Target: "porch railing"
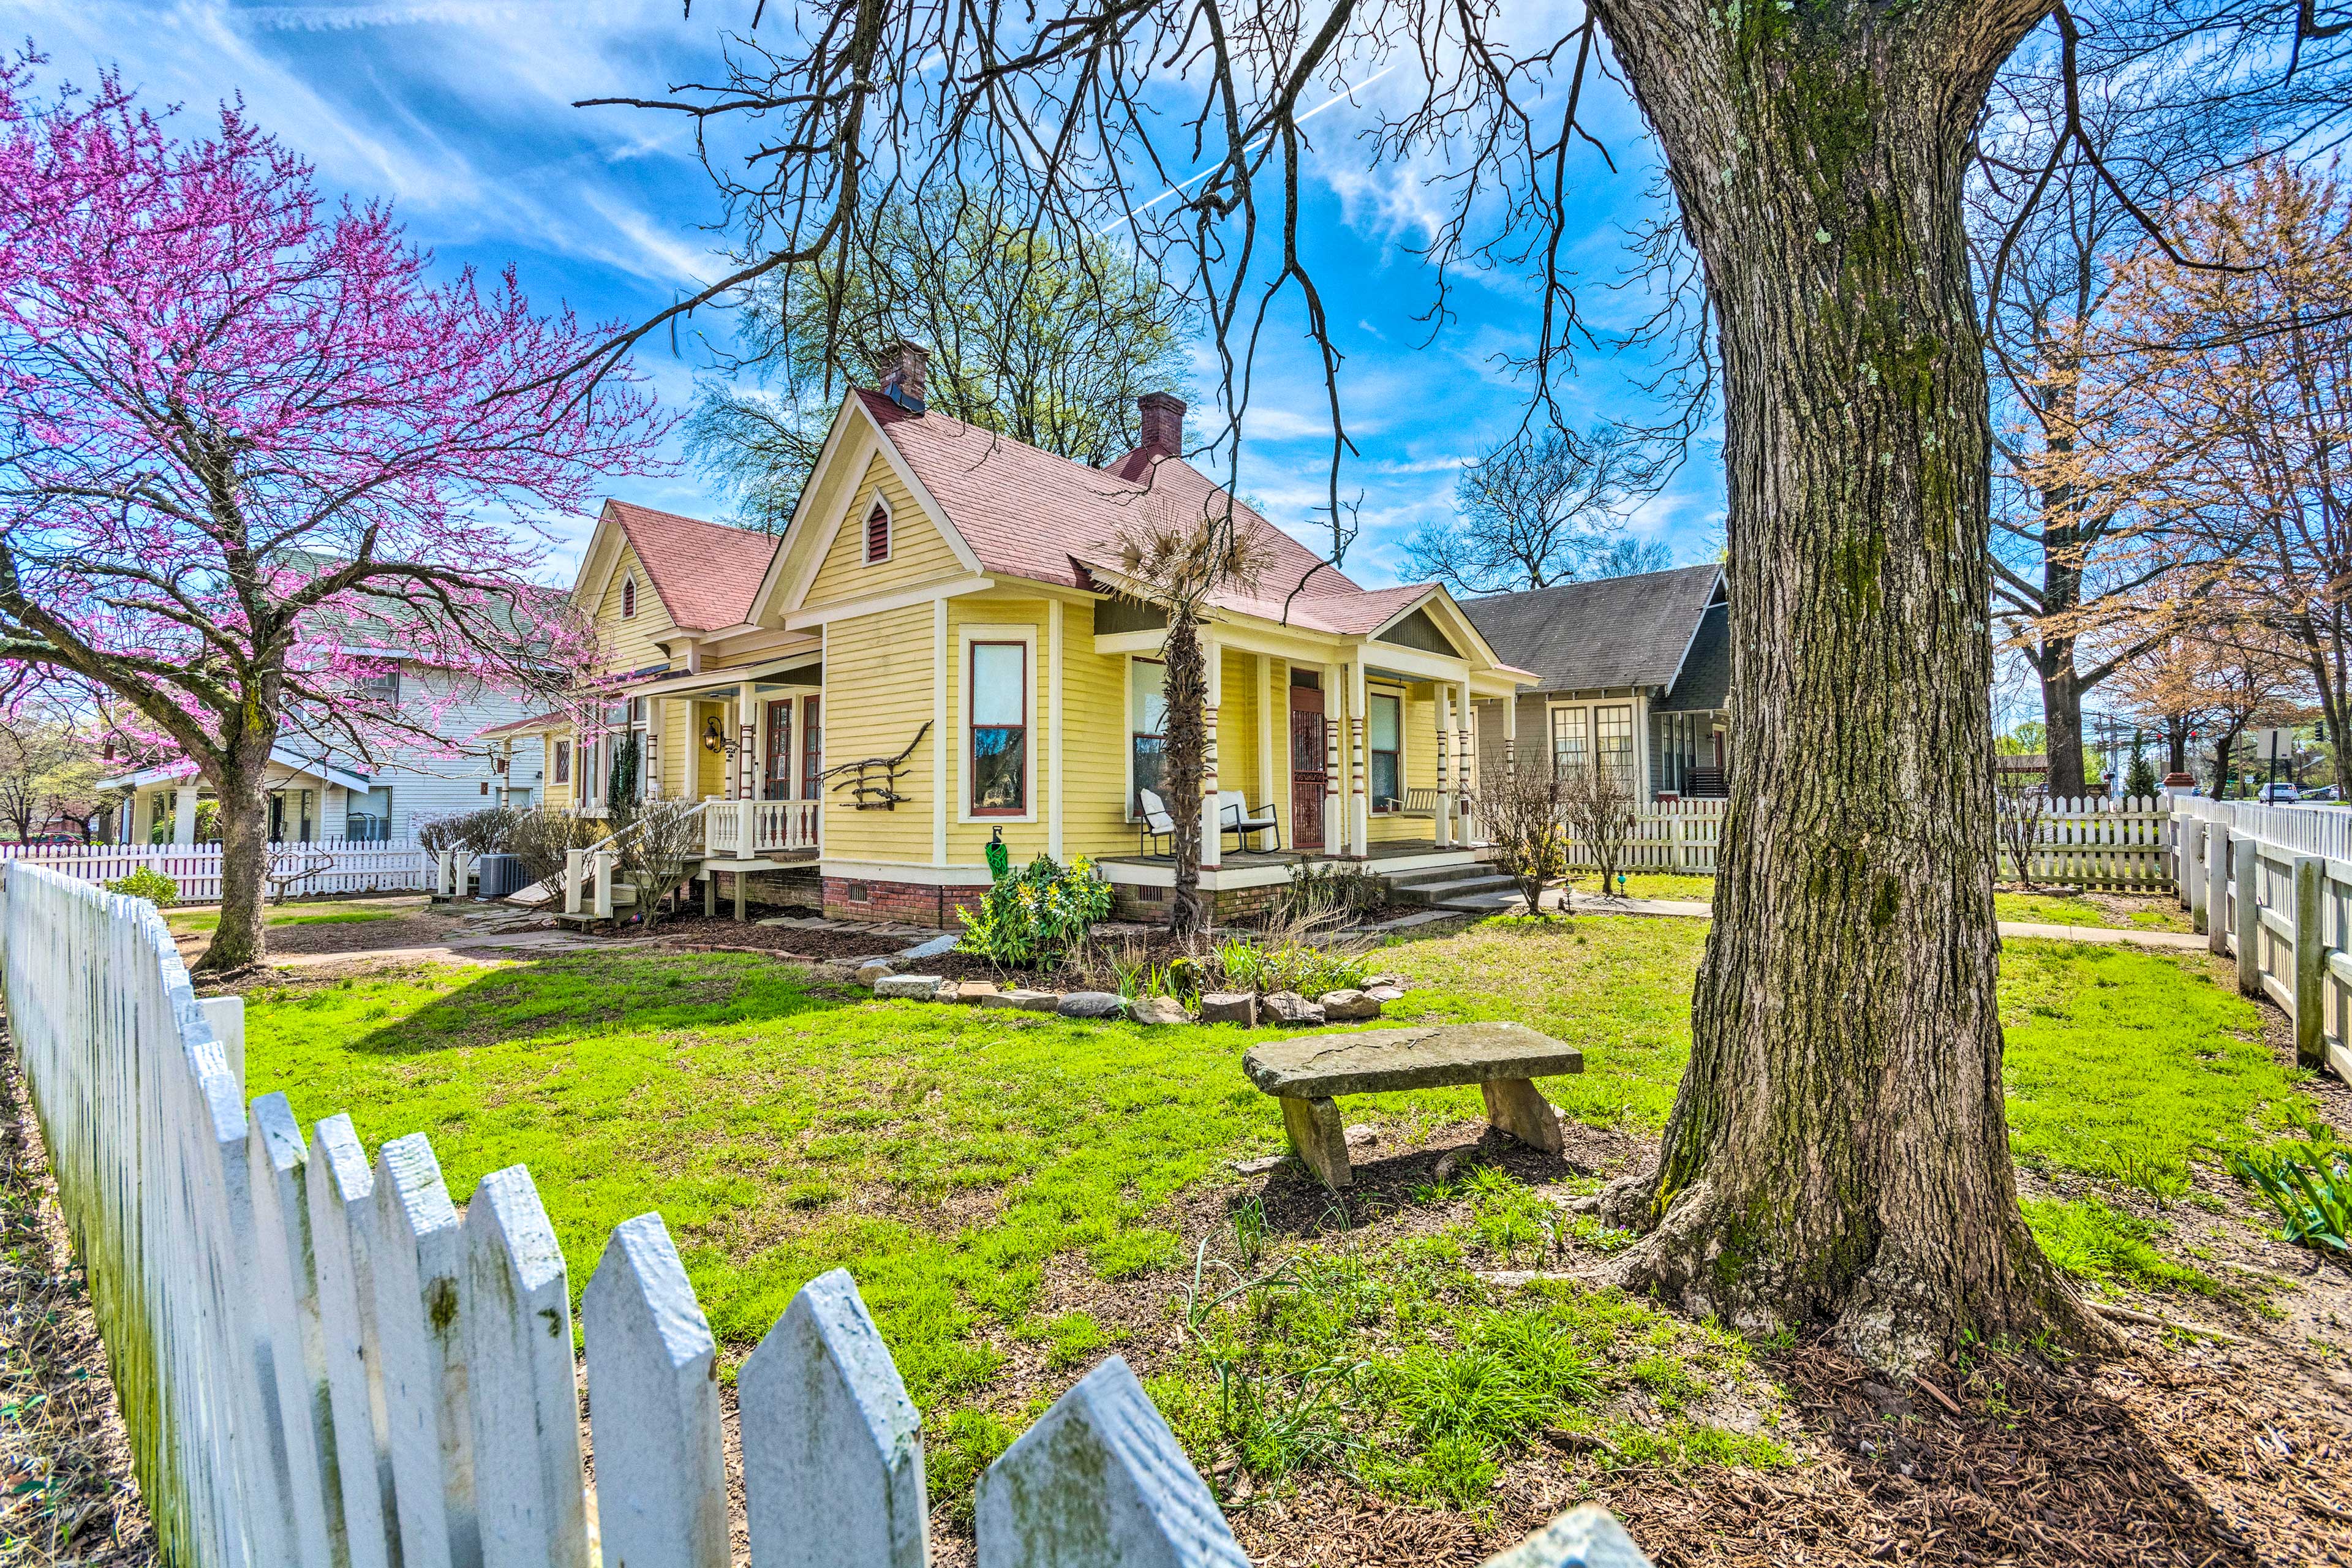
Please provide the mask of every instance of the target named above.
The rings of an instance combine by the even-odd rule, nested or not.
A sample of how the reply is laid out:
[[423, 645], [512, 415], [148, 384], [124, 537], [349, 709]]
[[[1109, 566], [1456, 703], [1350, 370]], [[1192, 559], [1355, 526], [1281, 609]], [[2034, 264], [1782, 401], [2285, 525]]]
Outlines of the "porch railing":
[[814, 800], [713, 800], [704, 804], [705, 849], [710, 858], [747, 858], [767, 854], [819, 850], [822, 838], [822, 803]]

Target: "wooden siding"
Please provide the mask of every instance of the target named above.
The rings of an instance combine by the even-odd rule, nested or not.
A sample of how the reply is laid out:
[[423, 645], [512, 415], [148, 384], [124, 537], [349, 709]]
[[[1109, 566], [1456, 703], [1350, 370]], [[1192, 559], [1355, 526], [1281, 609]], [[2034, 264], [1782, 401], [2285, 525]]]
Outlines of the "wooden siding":
[[[677, 630], [634, 549], [624, 540], [620, 546], [620, 558], [593, 614], [609, 670], [627, 671], [664, 663], [668, 658], [656, 640], [673, 637]], [[635, 614], [625, 619], [621, 613], [624, 584], [633, 574], [637, 584]]]
[[[1401, 713], [1402, 773], [1405, 788], [1434, 788], [1437, 783], [1436, 706], [1433, 685], [1423, 683], [1403, 688]], [[1435, 826], [1429, 817], [1386, 814], [1370, 817], [1370, 837], [1375, 843], [1433, 838]], [[1368, 694], [1399, 694], [1399, 688], [1376, 684], [1368, 687]], [[1368, 733], [1367, 787], [1370, 781], [1369, 740]]]
[[[804, 601], [804, 607], [867, 596], [961, 574], [964, 569], [948, 542], [886, 460], [877, 453], [870, 461], [844, 524], [833, 541]], [[869, 566], [864, 560], [864, 521], [878, 491], [891, 512], [891, 550], [888, 561]]]
[[[835, 623], [827, 628], [824, 705], [824, 763], [832, 768], [866, 757], [896, 755], [932, 715], [933, 607], [927, 603]], [[827, 790], [824, 844], [827, 858], [930, 863], [934, 789], [932, 736], [925, 735], [899, 774], [898, 792], [909, 797], [892, 810], [856, 811], [848, 790]]]

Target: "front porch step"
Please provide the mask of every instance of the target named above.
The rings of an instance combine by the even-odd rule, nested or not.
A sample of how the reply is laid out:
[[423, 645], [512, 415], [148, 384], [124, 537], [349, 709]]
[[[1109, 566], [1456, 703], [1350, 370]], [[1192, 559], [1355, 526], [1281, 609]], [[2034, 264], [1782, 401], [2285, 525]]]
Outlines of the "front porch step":
[[1491, 913], [1507, 902], [1515, 903], [1517, 899], [1514, 879], [1505, 875], [1454, 870], [1436, 879], [1391, 881], [1391, 891], [1399, 901], [1433, 907], [1474, 909]]

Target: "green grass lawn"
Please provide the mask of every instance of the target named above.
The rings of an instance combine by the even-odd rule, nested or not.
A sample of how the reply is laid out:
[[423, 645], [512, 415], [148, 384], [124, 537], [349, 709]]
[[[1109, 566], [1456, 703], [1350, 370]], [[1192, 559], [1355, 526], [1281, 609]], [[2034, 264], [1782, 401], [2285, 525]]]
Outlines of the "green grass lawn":
[[[264, 916], [267, 926], [275, 927], [352, 923], [384, 921], [420, 911], [425, 907], [422, 899], [391, 903], [353, 904], [331, 902], [294, 903], [269, 908]], [[215, 909], [186, 911], [166, 911], [167, 923], [173, 933], [204, 933], [217, 930], [220, 913]]]
[[[250, 1091], [286, 1090], [303, 1121], [348, 1109], [366, 1143], [425, 1131], [461, 1203], [488, 1171], [528, 1163], [581, 1289], [612, 1226], [650, 1208], [665, 1215], [709, 1317], [733, 1358], [746, 1354], [806, 1279], [835, 1266], [852, 1269], [931, 1429], [933, 1482], [952, 1501], [1036, 1403], [1014, 1370], [1082, 1367], [1122, 1341], [1101, 1300], [1136, 1301], [1152, 1322], [1177, 1312], [1195, 1241], [1213, 1229], [1217, 1257], [1276, 1277], [1194, 1321], [1153, 1372], [1152, 1393], [1203, 1462], [1222, 1452], [1266, 1480], [1338, 1461], [1391, 1495], [1467, 1504], [1540, 1426], [1596, 1427], [1622, 1454], [1700, 1463], [1780, 1463], [1774, 1441], [1711, 1426], [1696, 1410], [1698, 1387], [1748, 1377], [1738, 1341], [1603, 1292], [1492, 1292], [1475, 1278], [1553, 1233], [1592, 1228], [1496, 1169], [1475, 1167], [1414, 1195], [1443, 1225], [1269, 1243], [1228, 1163], [1282, 1147], [1276, 1105], [1244, 1079], [1238, 1058], [1265, 1030], [1138, 1028], [813, 990], [797, 969], [746, 955], [595, 955], [488, 970], [436, 965], [249, 994]], [[2015, 1146], [2022, 1164], [2177, 1193], [2191, 1161], [2289, 1125], [2301, 1106], [2262, 1042], [2253, 1007], [2212, 982], [2200, 955], [2021, 941], [2006, 946], [2001, 986]], [[1662, 1125], [1689, 1050], [1688, 993], [1707, 928], [1693, 921], [1616, 919], [1551, 930], [1505, 921], [1389, 950], [1381, 962], [1415, 982], [1397, 1015], [1444, 1019], [1517, 1018], [1582, 1046], [1588, 1071], [1542, 1086], [1570, 1117], [1642, 1133]], [[2151, 1278], [2122, 1218], [2061, 1203], [2037, 1210], [2037, 1226], [2081, 1272]], [[1407, 1134], [1484, 1114], [1475, 1088], [1351, 1099], [1346, 1116]], [[1631, 1428], [1607, 1411], [1634, 1392], [1672, 1419]]]
[[[2188, 914], [2174, 908], [2168, 900], [2154, 900], [2124, 912], [2111, 910], [2081, 896], [2057, 891], [2031, 893], [1998, 891], [1995, 895], [1997, 919], [2006, 921], [2186, 931], [2190, 929]], [[1633, 899], [1711, 902], [1714, 889], [1713, 877], [1653, 872], [1627, 872], [1623, 892]], [[1598, 876], [1588, 874], [1570, 879], [1578, 892], [1591, 894], [1601, 891]]]

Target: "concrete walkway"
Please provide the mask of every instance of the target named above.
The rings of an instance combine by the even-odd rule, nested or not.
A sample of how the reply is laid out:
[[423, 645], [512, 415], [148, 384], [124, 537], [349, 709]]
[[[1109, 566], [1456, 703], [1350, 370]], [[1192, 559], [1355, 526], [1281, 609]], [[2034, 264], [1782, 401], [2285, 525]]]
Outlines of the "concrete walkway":
[[[2203, 935], [2135, 928], [2113, 928], [2056, 923], [2000, 921], [1997, 928], [2003, 938], [2064, 941], [2164, 949], [2204, 951], [2209, 945]], [[1606, 900], [1591, 895], [1579, 895], [1570, 912], [1577, 915], [1635, 914], [1706, 920], [1711, 917], [1711, 905], [1702, 901], [1631, 899]], [[1558, 908], [1553, 892], [1546, 892], [1547, 907]]]

